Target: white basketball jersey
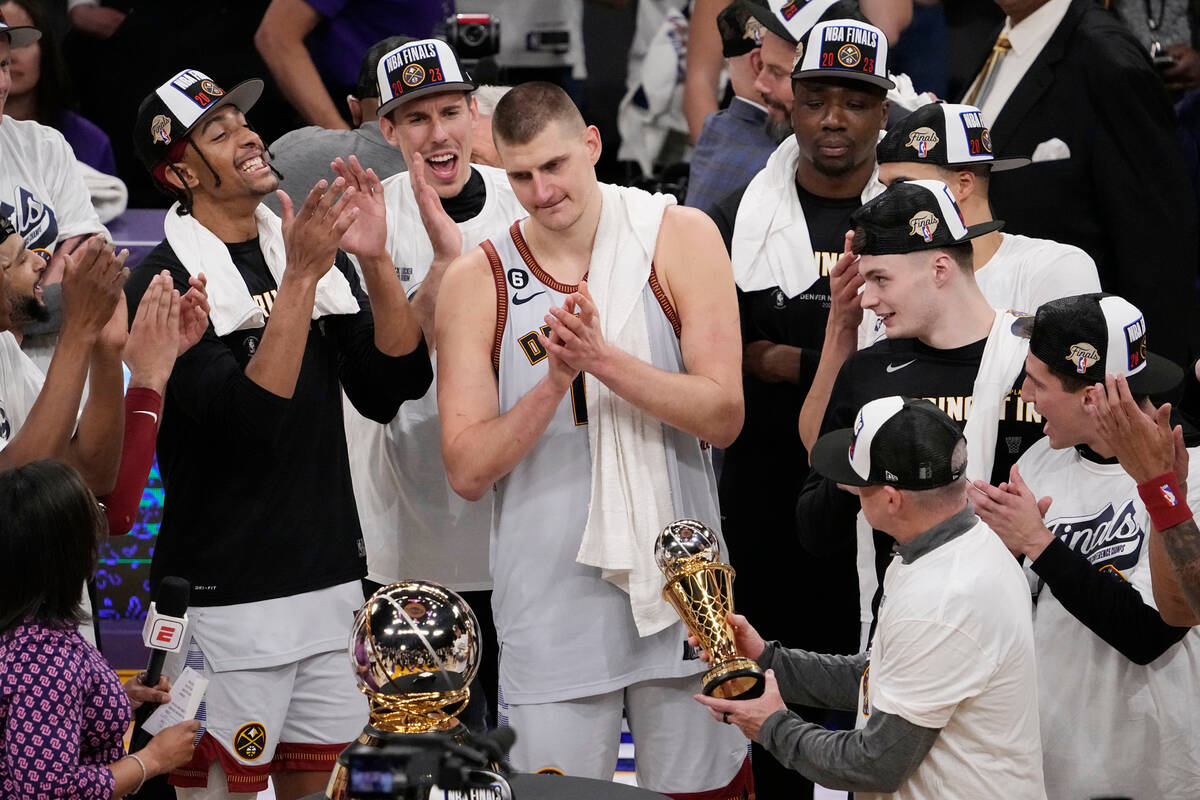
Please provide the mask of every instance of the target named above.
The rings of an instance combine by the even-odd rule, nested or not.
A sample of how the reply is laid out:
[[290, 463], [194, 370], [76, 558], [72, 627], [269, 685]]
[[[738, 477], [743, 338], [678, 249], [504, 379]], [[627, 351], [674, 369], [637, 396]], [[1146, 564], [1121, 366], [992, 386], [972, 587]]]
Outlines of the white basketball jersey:
[[[601, 578], [599, 569], [575, 562], [588, 515], [592, 471], [583, 380], [578, 378], [563, 398], [546, 430], [524, 459], [496, 485], [491, 557], [494, 582], [493, 605], [501, 649], [500, 678], [506, 701], [513, 704], [551, 702], [604, 693], [642, 680], [689, 675], [703, 670], [701, 661], [685, 658], [686, 633], [681, 622], [645, 639], [638, 635], [627, 594]], [[499, 411], [505, 414], [545, 376], [548, 357], [536, 336], [550, 307], [559, 306], [577, 287], [557, 282], [537, 264], [524, 241], [518, 221], [506, 235], [484, 243], [495, 278], [498, 305], [493, 360], [498, 377]], [[664, 425], [668, 475], [676, 517], [692, 517], [718, 529], [719, 519], [710, 453], [695, 437]], [[685, 371], [676, 329], [678, 318], [652, 272], [642, 295], [654, 366], [681, 373]]]
[[[344, 397], [345, 423], [353, 484], [366, 550], [369, 579], [385, 584], [404, 579], [434, 580], [460, 592], [491, 588], [487, 552], [487, 539], [491, 518], [491, 497], [470, 503], [452, 491], [446, 478], [442, 455], [435, 379], [424, 397], [403, 403], [396, 417], [386, 427], [362, 417]], [[383, 180], [388, 226], [387, 244], [396, 269], [407, 294], [412, 297], [427, 277], [434, 253], [420, 216], [408, 172]], [[477, 245], [489, 235], [525, 215], [502, 170], [480, 165], [471, 165], [484, 179], [487, 197], [479, 214], [458, 224], [463, 240], [464, 251]], [[430, 352], [431, 361], [436, 372], [436, 352]]]

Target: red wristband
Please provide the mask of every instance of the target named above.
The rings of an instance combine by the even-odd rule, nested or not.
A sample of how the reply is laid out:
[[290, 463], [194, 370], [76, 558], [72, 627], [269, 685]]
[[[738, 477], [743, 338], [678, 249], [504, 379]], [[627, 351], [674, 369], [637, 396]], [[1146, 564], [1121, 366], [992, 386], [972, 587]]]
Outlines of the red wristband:
[[1191, 519], [1193, 515], [1186, 498], [1179, 487], [1175, 472], [1171, 471], [1150, 480], [1138, 484], [1138, 492], [1150, 515], [1154, 528], [1161, 532]]

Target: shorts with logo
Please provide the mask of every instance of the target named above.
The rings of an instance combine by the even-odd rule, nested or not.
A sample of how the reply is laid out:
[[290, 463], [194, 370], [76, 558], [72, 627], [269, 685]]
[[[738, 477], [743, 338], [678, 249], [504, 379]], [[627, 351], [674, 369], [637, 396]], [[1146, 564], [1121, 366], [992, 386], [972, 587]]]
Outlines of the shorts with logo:
[[[242, 605], [246, 630], [230, 633], [224, 625], [219, 633], [213, 632], [214, 617], [225, 618], [234, 607], [222, 607], [214, 615], [210, 609], [190, 609], [188, 646], [169, 660], [165, 672], [175, 678], [186, 665], [210, 680], [197, 717], [203, 725], [192, 761], [171, 773], [170, 784], [180, 787], [207, 787], [210, 763], [218, 760], [226, 776], [229, 793], [266, 791], [269, 773], [284, 771], [331, 771], [341, 750], [357, 737], [368, 720], [367, 698], [359, 692], [345, 650], [352, 619], [350, 614], [362, 600], [358, 582], [281, 600], [290, 601], [287, 613], [264, 613], [260, 603]], [[258, 651], [247, 658], [240, 653], [262, 649], [262, 630], [255, 630], [256, 620], [273, 619], [275, 627], [295, 625], [307, 617], [312, 627], [300, 625], [295, 636], [322, 652], [304, 653], [278, 664], [242, 663], [280, 660]], [[267, 644], [266, 650], [293, 647], [290, 630]], [[246, 649], [232, 647], [240, 636], [246, 636]], [[328, 647], [330, 638], [338, 643], [335, 650]], [[267, 612], [281, 610], [268, 605]]]

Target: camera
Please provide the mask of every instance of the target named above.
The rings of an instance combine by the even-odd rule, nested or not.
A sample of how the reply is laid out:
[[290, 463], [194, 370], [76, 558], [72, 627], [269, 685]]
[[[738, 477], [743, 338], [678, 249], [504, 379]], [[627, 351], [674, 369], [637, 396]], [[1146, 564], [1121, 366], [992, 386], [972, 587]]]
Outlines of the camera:
[[488, 13], [460, 13], [447, 19], [444, 25], [445, 39], [454, 49], [459, 58], [463, 60], [474, 61], [494, 56], [500, 51], [500, 21]]
[[347, 748], [339, 759], [347, 765], [347, 796], [349, 800], [512, 800], [512, 790], [505, 777], [492, 767], [502, 752], [490, 737], [469, 737], [461, 744], [443, 734], [388, 734], [374, 744], [357, 743]]

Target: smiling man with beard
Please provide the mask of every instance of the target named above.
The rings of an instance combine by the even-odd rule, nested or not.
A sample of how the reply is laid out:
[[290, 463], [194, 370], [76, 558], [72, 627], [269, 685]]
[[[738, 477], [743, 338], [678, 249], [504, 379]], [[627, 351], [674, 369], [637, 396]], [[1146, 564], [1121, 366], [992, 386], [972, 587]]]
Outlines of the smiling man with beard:
[[[205, 731], [192, 762], [171, 775], [182, 799], [264, 790], [272, 773], [276, 797], [291, 800], [321, 790], [340, 750], [361, 731], [368, 710], [344, 661], [345, 638], [362, 598], [359, 581], [365, 574], [364, 550], [351, 484], [342, 414], [342, 391], [362, 415], [382, 423], [392, 419], [403, 401], [423, 396], [433, 377], [421, 332], [387, 252], [382, 188], [376, 175], [352, 162], [330, 187], [320, 180], [297, 211], [281, 192], [282, 220], [259, 203], [279, 185], [264, 145], [244, 117], [263, 89], [261, 80], [247, 80], [227, 92], [200, 72], [184, 69], [144, 99], [138, 113], [133, 144], [157, 183], [177, 201], [165, 220], [166, 239], [145, 258], [128, 282], [131, 307], [136, 307], [152, 278], [166, 269], [181, 292], [200, 273], [207, 275], [211, 325], [200, 341], [180, 357], [167, 385], [158, 452], [165, 490], [163, 517], [151, 570], [152, 587], [168, 576], [183, 576], [191, 585], [189, 642], [165, 669], [176, 676], [187, 662], [210, 680], [201, 717]], [[369, 303], [340, 244], [357, 257], [370, 295]]]

